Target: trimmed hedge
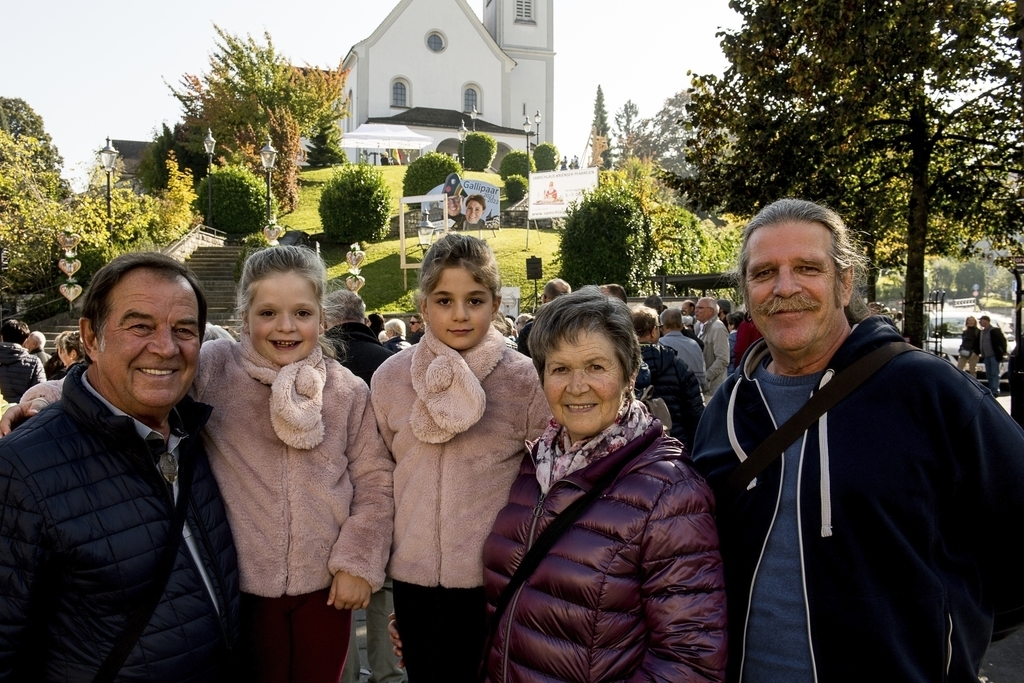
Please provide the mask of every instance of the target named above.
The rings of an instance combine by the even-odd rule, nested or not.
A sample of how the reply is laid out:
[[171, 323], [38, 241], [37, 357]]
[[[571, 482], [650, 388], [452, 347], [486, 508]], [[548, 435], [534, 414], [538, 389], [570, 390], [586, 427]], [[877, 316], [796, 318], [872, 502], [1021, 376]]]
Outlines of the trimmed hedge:
[[351, 165], [338, 166], [333, 175], [324, 186], [318, 209], [326, 238], [334, 243], [372, 242], [379, 241], [387, 235], [390, 217], [391, 192], [380, 172], [375, 167], [365, 164]]
[[528, 180], [524, 177], [520, 175], [511, 175], [504, 181], [504, 185], [507, 201], [511, 204], [518, 202], [525, 196], [528, 190]]
[[489, 168], [495, 157], [497, 149], [497, 142], [493, 137], [485, 133], [472, 132], [467, 135], [465, 142], [464, 162], [466, 170], [479, 171], [485, 171]]
[[553, 143], [545, 142], [536, 147], [533, 153], [533, 157], [538, 171], [547, 171], [558, 170], [560, 163], [560, 158], [558, 149]]
[[[213, 184], [213, 211], [212, 215], [213, 225], [216, 229], [232, 235], [244, 235], [260, 232], [266, 224], [266, 202], [267, 198], [265, 180], [258, 177], [245, 167], [230, 165], [214, 169], [212, 176]], [[205, 214], [208, 206], [208, 182], [204, 181], [199, 183], [195, 208], [201, 213]], [[276, 200], [272, 200], [271, 209], [272, 215], [276, 215]]]
[[536, 169], [532, 156], [528, 156], [526, 152], [521, 150], [512, 150], [505, 155], [502, 160], [500, 166], [499, 173], [503, 180], [507, 180], [509, 176], [516, 175], [527, 177], [530, 173]]
[[427, 194], [433, 188], [444, 183], [450, 173], [458, 173], [462, 176], [463, 170], [458, 161], [448, 155], [436, 152], [429, 152], [411, 163], [408, 167], [403, 183], [403, 196], [415, 196]]

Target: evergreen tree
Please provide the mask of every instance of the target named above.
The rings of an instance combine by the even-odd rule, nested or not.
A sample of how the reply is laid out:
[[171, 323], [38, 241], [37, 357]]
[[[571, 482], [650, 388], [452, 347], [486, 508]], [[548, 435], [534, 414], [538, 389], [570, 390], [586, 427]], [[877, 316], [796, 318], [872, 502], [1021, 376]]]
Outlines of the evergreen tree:
[[[594, 117], [592, 127], [596, 135], [608, 138], [610, 131], [608, 120], [608, 115], [605, 103], [604, 93], [600, 85], [598, 85], [594, 108]], [[611, 169], [612, 153], [610, 147], [601, 154], [603, 162], [602, 167], [606, 169]]]
[[343, 164], [347, 162], [347, 156], [340, 145], [342, 137], [337, 121], [324, 121], [317, 128], [316, 132], [310, 140], [311, 147], [307, 156], [307, 161], [310, 166], [316, 168]]

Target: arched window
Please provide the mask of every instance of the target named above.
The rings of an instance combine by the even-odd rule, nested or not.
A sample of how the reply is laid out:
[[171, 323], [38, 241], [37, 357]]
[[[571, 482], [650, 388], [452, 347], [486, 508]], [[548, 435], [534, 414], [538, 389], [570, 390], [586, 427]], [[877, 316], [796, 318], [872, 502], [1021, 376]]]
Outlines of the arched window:
[[478, 109], [478, 94], [475, 88], [469, 87], [464, 91], [464, 104], [463, 111], [467, 113], [471, 112], [475, 109]]
[[395, 81], [392, 87], [392, 107], [407, 107], [407, 88], [405, 83], [401, 81]]

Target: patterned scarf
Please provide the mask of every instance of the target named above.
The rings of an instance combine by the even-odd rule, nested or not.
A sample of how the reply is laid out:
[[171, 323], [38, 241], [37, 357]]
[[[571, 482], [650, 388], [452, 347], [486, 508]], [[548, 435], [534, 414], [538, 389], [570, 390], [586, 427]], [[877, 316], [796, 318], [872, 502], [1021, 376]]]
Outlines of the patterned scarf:
[[[640, 402], [630, 397], [624, 401], [614, 422], [604, 430], [591, 438], [572, 443], [567, 430], [553, 419], [536, 443], [536, 474], [542, 493], [546, 495], [555, 482], [622, 447], [639, 436], [649, 428], [653, 419]], [[534, 444], [527, 443], [527, 447], [532, 450]]]

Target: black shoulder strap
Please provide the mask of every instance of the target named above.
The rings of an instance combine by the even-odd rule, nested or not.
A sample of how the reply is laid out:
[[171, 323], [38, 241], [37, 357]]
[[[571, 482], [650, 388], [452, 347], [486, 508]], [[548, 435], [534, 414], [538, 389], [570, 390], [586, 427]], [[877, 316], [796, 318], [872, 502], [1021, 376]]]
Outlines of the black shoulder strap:
[[540, 535], [526, 553], [510, 580], [497, 599], [494, 613], [490, 622], [486, 639], [481, 670], [481, 681], [486, 671], [487, 658], [502, 617], [514, 594], [532, 574], [556, 542], [565, 532], [610, 485], [624, 468], [636, 459], [625, 457], [600, 477], [594, 484], [592, 488], [562, 511]]
[[916, 348], [904, 342], [891, 342], [871, 352], [838, 374], [812, 396], [802, 408], [761, 443], [748, 458], [741, 463], [730, 475], [724, 485], [729, 496], [738, 495], [769, 465], [776, 459], [821, 416], [858, 387], [873, 374], [895, 357]]
[[186, 512], [191, 494], [191, 485], [193, 476], [192, 467], [183, 461], [182, 475], [179, 479], [179, 487], [177, 499], [171, 523], [170, 532], [151, 582], [142, 595], [139, 605], [132, 613], [124, 629], [93, 679], [93, 683], [110, 683], [114, 680], [151, 618], [165, 590], [181, 543]]

